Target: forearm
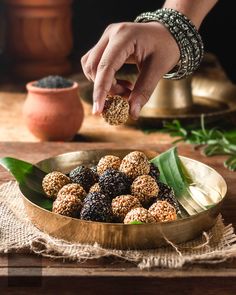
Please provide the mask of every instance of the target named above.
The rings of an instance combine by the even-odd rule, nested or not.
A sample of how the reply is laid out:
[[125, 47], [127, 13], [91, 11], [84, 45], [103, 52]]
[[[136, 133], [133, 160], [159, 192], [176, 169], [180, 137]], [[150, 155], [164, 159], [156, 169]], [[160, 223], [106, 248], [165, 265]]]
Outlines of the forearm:
[[194, 24], [197, 28], [199, 28], [203, 20], [208, 13], [214, 6], [217, 2], [219, 0], [166, 0], [164, 5], [163, 7], [167, 8], [171, 8], [177, 10], [182, 13], [190, 19]]

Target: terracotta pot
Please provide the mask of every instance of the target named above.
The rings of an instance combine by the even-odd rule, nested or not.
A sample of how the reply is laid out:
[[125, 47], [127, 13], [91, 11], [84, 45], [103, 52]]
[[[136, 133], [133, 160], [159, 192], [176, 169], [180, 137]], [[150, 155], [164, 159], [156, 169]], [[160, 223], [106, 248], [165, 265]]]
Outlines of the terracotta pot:
[[75, 81], [71, 88], [53, 89], [41, 88], [33, 86], [34, 82], [27, 83], [28, 94], [23, 109], [23, 116], [30, 131], [37, 137], [42, 140], [49, 141], [69, 141], [74, 137], [81, 126], [84, 116], [83, 107], [78, 95], [78, 85]]
[[72, 47], [71, 10], [71, 0], [6, 0], [7, 14], [7, 24], [6, 28], [7, 34], [7, 52], [13, 62], [12, 71], [18, 76], [25, 79], [35, 79], [52, 74], [64, 75], [69, 72], [71, 67], [66, 57], [70, 54]]

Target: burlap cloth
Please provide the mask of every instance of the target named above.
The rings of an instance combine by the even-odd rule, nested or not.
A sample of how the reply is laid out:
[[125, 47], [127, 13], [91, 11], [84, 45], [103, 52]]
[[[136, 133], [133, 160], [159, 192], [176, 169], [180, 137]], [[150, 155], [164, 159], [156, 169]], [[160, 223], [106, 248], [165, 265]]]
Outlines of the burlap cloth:
[[65, 241], [54, 238], [42, 232], [33, 225], [27, 217], [17, 184], [13, 181], [0, 186], [0, 253], [20, 252], [29, 253], [35, 253], [46, 257], [67, 259], [79, 262], [89, 259], [94, 259], [109, 256], [115, 256], [135, 263], [141, 268], [161, 267], [172, 268], [179, 268], [188, 263], [218, 263], [226, 260], [232, 257], [236, 257], [236, 237], [232, 225], [225, 226], [221, 216], [219, 216], [216, 225], [208, 233], [204, 233], [196, 240], [179, 245], [170, 244], [169, 246], [160, 248], [154, 250], [136, 251], [111, 250], [101, 248], [98, 244], [92, 245], [72, 244]]

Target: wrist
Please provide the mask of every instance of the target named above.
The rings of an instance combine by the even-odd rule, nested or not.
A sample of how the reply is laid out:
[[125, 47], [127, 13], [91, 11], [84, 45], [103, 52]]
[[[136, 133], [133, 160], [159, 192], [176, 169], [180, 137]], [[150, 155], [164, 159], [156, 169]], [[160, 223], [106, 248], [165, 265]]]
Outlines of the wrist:
[[134, 22], [145, 22], [156, 21], [163, 24], [170, 32], [178, 44], [181, 58], [177, 66], [170, 72], [165, 74], [163, 78], [172, 79], [180, 79], [192, 74], [199, 66], [201, 61], [203, 57], [204, 51], [202, 40], [196, 28], [192, 22], [184, 15], [180, 12], [176, 10], [168, 8], [163, 8], [152, 12], [147, 12], [143, 13], [136, 18]]
[[199, 1], [193, 0], [195, 1], [187, 0], [166, 0], [163, 6], [163, 8], [170, 8], [178, 11], [184, 15], [189, 19], [190, 19], [198, 30], [200, 26], [205, 17], [208, 13], [214, 6], [217, 2], [219, 0], [197, 0]]
[[149, 21], [151, 22], [143, 23], [143, 25], [144, 25], [150, 29], [154, 31], [153, 32], [155, 36], [159, 36], [157, 42], [154, 43], [159, 46], [159, 44], [157, 43], [161, 42], [167, 46], [172, 48], [172, 51], [175, 56], [175, 64], [177, 64], [180, 58], [180, 52], [179, 47], [176, 41], [176, 40], [164, 24], [161, 23], [156, 21]]

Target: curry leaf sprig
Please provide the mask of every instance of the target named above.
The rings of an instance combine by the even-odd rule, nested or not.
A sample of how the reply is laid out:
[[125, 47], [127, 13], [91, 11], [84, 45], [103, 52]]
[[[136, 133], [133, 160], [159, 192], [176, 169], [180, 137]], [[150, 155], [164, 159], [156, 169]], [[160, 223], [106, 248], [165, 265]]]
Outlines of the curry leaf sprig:
[[204, 116], [201, 116], [201, 125], [200, 129], [193, 129], [189, 127], [183, 127], [179, 121], [175, 120], [171, 122], [165, 123], [163, 131], [168, 133], [172, 136], [180, 137], [173, 142], [176, 143], [182, 141], [192, 144], [198, 145], [203, 147], [202, 151], [205, 156], [224, 155], [228, 155], [227, 159], [224, 163], [225, 167], [232, 171], [236, 171], [236, 129], [228, 130], [224, 130], [220, 128], [213, 128], [209, 129], [205, 127]]

